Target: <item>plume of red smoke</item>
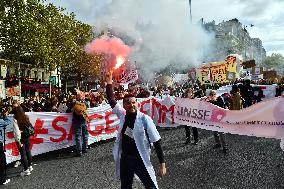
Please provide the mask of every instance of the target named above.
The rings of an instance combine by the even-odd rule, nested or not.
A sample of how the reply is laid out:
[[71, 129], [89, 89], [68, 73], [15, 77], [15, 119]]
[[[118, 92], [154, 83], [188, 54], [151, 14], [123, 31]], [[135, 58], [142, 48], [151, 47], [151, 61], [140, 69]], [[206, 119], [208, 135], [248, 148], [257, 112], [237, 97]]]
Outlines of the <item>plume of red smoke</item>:
[[[111, 69], [114, 69], [116, 74], [119, 75], [126, 67], [126, 60], [131, 51], [131, 48], [125, 44], [122, 40], [116, 37], [113, 37], [103, 36], [101, 37], [96, 39], [89, 43], [85, 46], [85, 51], [89, 54], [93, 55], [102, 54], [104, 55], [104, 60], [101, 64], [103, 72], [107, 71]], [[124, 60], [124, 62], [118, 61], [119, 60]], [[117, 64], [122, 63], [119, 65]]]
[[106, 55], [109, 55], [113, 57], [121, 56], [125, 58], [128, 56], [131, 51], [131, 48], [125, 44], [124, 43], [122, 40], [116, 37], [113, 37], [103, 36], [101, 37], [96, 39], [89, 43], [85, 46], [85, 51], [89, 54], [94, 55], [102, 53]]

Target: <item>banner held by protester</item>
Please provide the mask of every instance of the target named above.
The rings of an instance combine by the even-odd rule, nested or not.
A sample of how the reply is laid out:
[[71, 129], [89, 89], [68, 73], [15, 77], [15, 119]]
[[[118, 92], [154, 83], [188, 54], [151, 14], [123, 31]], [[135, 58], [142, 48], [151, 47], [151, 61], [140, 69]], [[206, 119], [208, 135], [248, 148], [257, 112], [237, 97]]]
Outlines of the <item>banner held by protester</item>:
[[175, 105], [175, 121], [180, 124], [187, 125], [203, 129], [210, 130], [227, 133], [243, 135], [260, 137], [273, 138], [280, 139], [284, 137], [284, 120], [283, 116], [284, 110], [284, 98], [280, 97], [259, 103], [244, 109], [236, 111], [228, 110], [223, 109], [205, 101], [201, 101], [198, 99], [193, 99], [177, 98]]
[[[279, 139], [284, 138], [284, 97], [275, 98], [253, 105], [248, 108], [237, 111], [226, 110], [199, 99], [176, 98], [170, 97], [163, 99], [159, 99], [151, 97], [144, 99], [137, 99], [140, 111], [151, 116], [157, 126], [166, 127], [176, 127], [180, 125], [187, 125], [203, 129], [227, 133], [251, 136], [271, 138]], [[72, 114], [68, 113], [42, 112], [27, 112], [28, 115], [35, 129], [35, 135], [31, 137], [31, 151], [33, 155], [36, 155], [69, 147], [75, 145], [72, 127]], [[100, 107], [88, 109], [89, 119], [88, 127], [89, 135], [88, 144], [116, 137], [117, 126], [119, 123], [117, 116], [113, 114], [109, 105], [105, 105]], [[8, 125], [6, 131], [6, 153], [8, 163], [21, 159], [13, 136], [12, 125]]]

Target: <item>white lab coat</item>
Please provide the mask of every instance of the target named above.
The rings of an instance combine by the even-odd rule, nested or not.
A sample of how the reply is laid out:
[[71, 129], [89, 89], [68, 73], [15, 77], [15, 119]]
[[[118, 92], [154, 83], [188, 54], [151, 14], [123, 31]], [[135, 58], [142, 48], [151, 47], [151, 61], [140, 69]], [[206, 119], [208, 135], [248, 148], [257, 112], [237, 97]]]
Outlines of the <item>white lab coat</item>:
[[[133, 137], [135, 141], [138, 151], [149, 174], [157, 189], [158, 189], [158, 187], [154, 169], [150, 161], [150, 145], [146, 135], [145, 130], [146, 129], [151, 143], [158, 141], [161, 138], [152, 119], [147, 115], [144, 114], [139, 111], [138, 110], [133, 130]], [[117, 105], [113, 108], [113, 113], [117, 114], [117, 115], [120, 120], [120, 122], [117, 136], [113, 150], [113, 154], [115, 162], [116, 168], [115, 172], [118, 179], [120, 178], [120, 162], [122, 150], [121, 145], [121, 131], [123, 127], [125, 121], [125, 117], [126, 111], [119, 104], [115, 104]]]

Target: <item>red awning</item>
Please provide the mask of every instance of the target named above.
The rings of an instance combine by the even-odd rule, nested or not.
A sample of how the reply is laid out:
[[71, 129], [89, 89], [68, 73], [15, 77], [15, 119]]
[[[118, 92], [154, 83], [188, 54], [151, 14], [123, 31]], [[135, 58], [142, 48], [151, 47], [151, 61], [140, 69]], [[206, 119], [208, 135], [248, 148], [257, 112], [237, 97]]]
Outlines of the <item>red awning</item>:
[[48, 92], [49, 90], [49, 85], [47, 84], [22, 84], [21, 87], [22, 87], [21, 90], [24, 91], [33, 90], [39, 92], [46, 92], [44, 91]]

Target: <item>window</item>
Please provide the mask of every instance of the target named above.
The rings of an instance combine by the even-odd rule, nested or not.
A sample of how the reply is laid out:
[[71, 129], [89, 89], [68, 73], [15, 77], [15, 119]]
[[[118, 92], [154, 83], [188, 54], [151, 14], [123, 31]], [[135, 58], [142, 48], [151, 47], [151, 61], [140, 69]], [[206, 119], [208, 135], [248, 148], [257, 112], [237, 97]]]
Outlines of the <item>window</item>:
[[37, 71], [34, 71], [34, 78], [37, 79]]
[[29, 70], [27, 70], [27, 75], [25, 76], [30, 77], [31, 71]]

